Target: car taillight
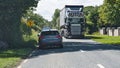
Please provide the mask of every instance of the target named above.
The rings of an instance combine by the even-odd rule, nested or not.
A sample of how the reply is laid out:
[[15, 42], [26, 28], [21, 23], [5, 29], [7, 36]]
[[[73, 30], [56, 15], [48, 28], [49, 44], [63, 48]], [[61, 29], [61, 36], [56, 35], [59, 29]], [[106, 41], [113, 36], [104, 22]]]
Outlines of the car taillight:
[[38, 37], [41, 39], [45, 37], [43, 36]]
[[55, 36], [58, 38], [63, 38], [59, 35]]

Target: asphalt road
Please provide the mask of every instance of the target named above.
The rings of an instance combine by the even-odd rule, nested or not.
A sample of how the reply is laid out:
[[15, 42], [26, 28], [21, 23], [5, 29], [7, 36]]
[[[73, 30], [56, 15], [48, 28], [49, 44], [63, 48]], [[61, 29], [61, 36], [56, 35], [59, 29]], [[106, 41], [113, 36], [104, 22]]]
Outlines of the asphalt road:
[[23, 61], [17, 68], [120, 68], [120, 47], [112, 46], [108, 45], [104, 45], [100, 44], [88, 39], [65, 39], [63, 40], [64, 48], [62, 49], [55, 49], [41, 50], [37, 50], [33, 51], [29, 58]]

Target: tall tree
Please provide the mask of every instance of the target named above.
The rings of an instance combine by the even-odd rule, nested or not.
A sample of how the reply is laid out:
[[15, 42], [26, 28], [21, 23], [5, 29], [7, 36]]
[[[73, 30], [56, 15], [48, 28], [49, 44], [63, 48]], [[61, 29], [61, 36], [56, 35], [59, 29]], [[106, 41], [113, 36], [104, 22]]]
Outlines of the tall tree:
[[96, 6], [96, 7], [91, 6], [87, 6], [86, 8], [85, 6], [84, 12], [86, 19], [86, 29], [87, 33], [92, 34], [94, 32], [98, 31], [98, 23], [99, 17], [98, 8], [100, 7]]
[[58, 22], [60, 14], [60, 10], [58, 9], [56, 9], [52, 18], [52, 22], [51, 23], [53, 28], [59, 28], [59, 20]]
[[20, 25], [21, 23], [20, 24], [21, 18], [23, 13], [26, 13], [26, 10], [30, 9], [34, 9], [31, 7], [36, 7], [38, 2], [37, 0], [11, 0], [13, 1], [9, 0], [0, 0], [0, 40], [3, 41], [7, 42], [9, 44], [14, 45], [22, 43], [19, 41], [22, 41], [22, 34], [20, 29]]
[[99, 14], [101, 26], [120, 26], [120, 18], [119, 20], [120, 16], [120, 0], [104, 0], [104, 4], [100, 7], [99, 12], [101, 14]]

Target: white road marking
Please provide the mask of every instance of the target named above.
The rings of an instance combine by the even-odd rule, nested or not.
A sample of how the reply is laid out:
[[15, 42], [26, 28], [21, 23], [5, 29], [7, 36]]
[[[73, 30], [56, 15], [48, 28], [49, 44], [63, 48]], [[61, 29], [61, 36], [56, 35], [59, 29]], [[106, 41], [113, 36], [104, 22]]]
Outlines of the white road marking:
[[80, 50], [80, 52], [86, 52], [84, 50]]
[[22, 62], [25, 63], [29, 60], [27, 59]]
[[[23, 61], [17, 68], [22, 68], [21, 65], [23, 63], [25, 63], [29, 60], [27, 59]], [[35, 53], [35, 51], [32, 51], [31, 55], [30, 53], [29, 56], [30, 58], [34, 52]]]
[[101, 68], [106, 68], [101, 64], [97, 64], [98, 67]]
[[22, 64], [27, 62], [29, 60], [27, 59], [23, 61], [17, 68], [22, 68], [21, 65]]
[[19, 68], [23, 68], [20, 66], [16, 67]]

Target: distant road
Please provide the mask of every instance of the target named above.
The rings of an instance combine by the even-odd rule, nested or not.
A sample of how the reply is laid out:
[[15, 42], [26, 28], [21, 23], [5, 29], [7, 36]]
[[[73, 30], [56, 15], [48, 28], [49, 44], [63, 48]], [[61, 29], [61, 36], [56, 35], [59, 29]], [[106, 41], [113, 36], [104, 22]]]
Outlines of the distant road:
[[100, 44], [88, 39], [65, 39], [63, 40], [64, 48], [62, 49], [56, 49], [40, 50], [35, 50], [28, 59], [24, 60], [18, 68], [120, 68], [120, 47], [111, 46], [107, 45], [104, 45]]

